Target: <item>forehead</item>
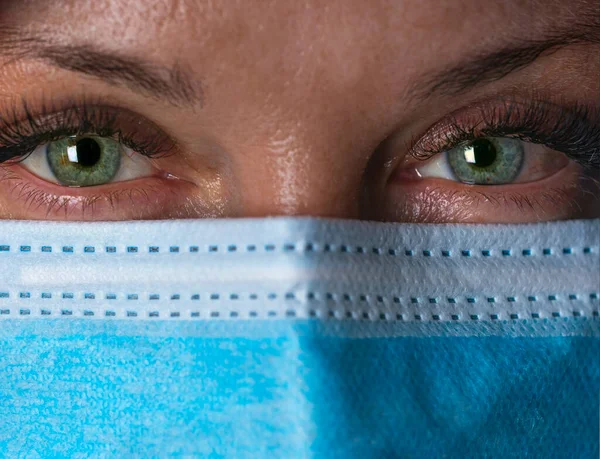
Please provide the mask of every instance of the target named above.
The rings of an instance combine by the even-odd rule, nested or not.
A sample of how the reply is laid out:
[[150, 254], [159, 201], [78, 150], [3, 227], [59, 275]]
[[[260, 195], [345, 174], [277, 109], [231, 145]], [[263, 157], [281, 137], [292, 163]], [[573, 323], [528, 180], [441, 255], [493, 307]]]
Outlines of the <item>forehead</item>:
[[430, 61], [448, 60], [470, 48], [512, 35], [521, 36], [535, 33], [536, 24], [547, 27], [563, 10], [572, 10], [571, 1], [531, 1], [509, 0], [502, 2], [471, 0], [342, 0], [314, 0], [240, 1], [164, 0], [160, 1], [102, 0], [83, 2], [77, 0], [27, 1], [3, 1], [0, 20], [57, 35], [68, 41], [92, 42], [109, 50], [125, 50], [151, 56], [161, 60], [183, 60], [198, 68], [218, 70], [230, 63], [252, 65], [255, 70], [285, 74], [322, 67], [338, 68], [338, 73], [350, 77], [361, 69], [354, 68], [355, 63], [383, 65], [387, 61], [403, 61], [406, 68], [426, 65]]
[[110, 54], [134, 56], [165, 67], [180, 66], [207, 91], [207, 105], [251, 107], [259, 113], [269, 113], [270, 105], [287, 110], [327, 110], [327, 101], [346, 113], [355, 104], [369, 114], [372, 107], [385, 107], [389, 100], [408, 101], [410, 93], [420, 80], [486, 48], [500, 47], [503, 42], [515, 39], [534, 41], [550, 30], [568, 27], [560, 23], [594, 8], [595, 0], [508, 0], [501, 2], [471, 0], [317, 0], [230, 1], [166, 0], [149, 2], [144, 0], [97, 0], [91, 3], [72, 0], [37, 1], [7, 0], [0, 6], [0, 25], [9, 24], [65, 44], [92, 45]]

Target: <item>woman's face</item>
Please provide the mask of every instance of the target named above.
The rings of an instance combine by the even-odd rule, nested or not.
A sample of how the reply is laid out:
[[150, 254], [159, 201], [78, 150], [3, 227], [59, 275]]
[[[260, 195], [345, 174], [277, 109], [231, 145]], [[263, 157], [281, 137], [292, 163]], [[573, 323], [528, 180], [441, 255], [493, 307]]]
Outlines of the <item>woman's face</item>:
[[7, 0], [0, 4], [0, 161], [0, 219], [108, 220], [301, 215], [410, 222], [523, 222], [600, 217], [598, 174], [600, 151], [600, 5], [597, 0], [576, 0], [483, 2], [476, 0], [359, 0], [250, 2], [177, 0], [145, 1]]

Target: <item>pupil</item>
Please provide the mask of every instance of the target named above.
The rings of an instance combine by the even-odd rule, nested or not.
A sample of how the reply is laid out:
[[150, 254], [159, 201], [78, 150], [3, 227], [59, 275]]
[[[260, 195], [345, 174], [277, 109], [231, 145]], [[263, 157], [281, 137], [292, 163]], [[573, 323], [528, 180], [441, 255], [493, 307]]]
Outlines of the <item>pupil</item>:
[[486, 139], [478, 139], [474, 141], [473, 140], [471, 148], [467, 152], [472, 154], [467, 154], [467, 161], [472, 165], [481, 168], [485, 168], [491, 165], [496, 161], [497, 153], [495, 145], [490, 141]]
[[84, 138], [77, 141], [76, 145], [77, 153], [77, 158], [78, 164], [82, 166], [89, 167], [93, 166], [99, 162], [101, 155], [101, 148], [97, 141], [91, 138]]

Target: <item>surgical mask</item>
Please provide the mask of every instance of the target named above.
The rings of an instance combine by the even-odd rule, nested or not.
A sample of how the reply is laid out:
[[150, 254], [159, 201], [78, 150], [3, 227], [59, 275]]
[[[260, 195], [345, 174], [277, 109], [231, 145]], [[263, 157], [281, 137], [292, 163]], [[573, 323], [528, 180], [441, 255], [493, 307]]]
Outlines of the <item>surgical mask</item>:
[[7, 457], [478, 457], [597, 457], [599, 449], [600, 335], [598, 314], [600, 287], [600, 220], [514, 225], [416, 225], [285, 218], [275, 219], [96, 223], [0, 222], [0, 452]]

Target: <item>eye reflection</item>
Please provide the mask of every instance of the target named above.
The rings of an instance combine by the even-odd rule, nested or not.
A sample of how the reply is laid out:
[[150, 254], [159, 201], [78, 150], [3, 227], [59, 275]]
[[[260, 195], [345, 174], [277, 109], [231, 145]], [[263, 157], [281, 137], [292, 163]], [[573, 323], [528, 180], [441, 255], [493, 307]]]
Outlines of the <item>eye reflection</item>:
[[103, 150], [98, 140], [86, 136], [85, 138], [69, 140], [69, 145], [67, 149], [67, 156], [71, 162], [78, 163], [83, 166], [93, 166], [98, 162], [102, 155]]

